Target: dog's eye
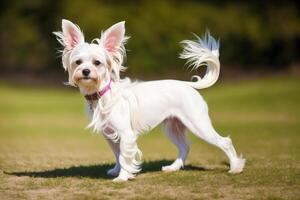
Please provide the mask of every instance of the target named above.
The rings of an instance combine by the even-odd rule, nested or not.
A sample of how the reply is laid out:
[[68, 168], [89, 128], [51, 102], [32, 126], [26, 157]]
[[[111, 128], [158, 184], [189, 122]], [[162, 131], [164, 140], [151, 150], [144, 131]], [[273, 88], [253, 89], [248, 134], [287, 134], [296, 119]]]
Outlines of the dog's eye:
[[80, 60], [76, 60], [75, 64], [76, 62], [76, 65], [79, 65], [83, 62]]
[[99, 65], [102, 63], [98, 60], [95, 60], [94, 63], [94, 65], [98, 66]]

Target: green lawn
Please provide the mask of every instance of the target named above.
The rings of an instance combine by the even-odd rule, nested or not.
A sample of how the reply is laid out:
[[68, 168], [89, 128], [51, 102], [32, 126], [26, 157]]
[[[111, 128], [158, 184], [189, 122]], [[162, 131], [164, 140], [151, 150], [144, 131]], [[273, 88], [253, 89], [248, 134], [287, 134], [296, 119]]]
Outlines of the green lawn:
[[115, 158], [101, 135], [93, 134], [84, 127], [89, 123], [84, 110], [84, 99], [78, 92], [68, 88], [64, 89], [12, 86], [2, 82], [0, 88], [0, 199], [158, 199], [300, 199], [300, 78], [269, 78], [232, 82], [223, 82], [219, 81], [217, 85], [201, 92], [208, 103], [212, 120], [217, 130], [224, 136], [230, 135], [238, 152], [243, 154], [247, 160], [245, 171], [241, 174], [233, 175], [227, 173], [228, 165], [224, 153], [189, 134], [192, 143], [186, 169], [173, 173], [162, 173], [161, 166], [172, 162], [177, 154], [176, 149], [165, 137], [158, 128], [148, 134], [141, 136], [139, 140], [139, 147], [143, 152], [144, 158], [143, 171], [137, 176], [135, 180], [124, 183], [113, 183], [110, 178], [105, 175], [108, 168], [112, 166]]

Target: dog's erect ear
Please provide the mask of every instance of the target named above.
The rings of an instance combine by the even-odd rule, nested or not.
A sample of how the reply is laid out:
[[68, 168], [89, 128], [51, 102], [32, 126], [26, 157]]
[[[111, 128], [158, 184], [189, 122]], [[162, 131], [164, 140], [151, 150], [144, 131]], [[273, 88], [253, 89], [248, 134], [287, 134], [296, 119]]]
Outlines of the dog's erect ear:
[[55, 32], [53, 33], [57, 36], [57, 40], [68, 50], [71, 50], [76, 46], [79, 44], [84, 43], [84, 36], [79, 27], [70, 21], [63, 19], [62, 22], [62, 32]]
[[123, 45], [127, 38], [125, 36], [125, 21], [123, 21], [116, 24], [115, 24], [101, 34], [101, 40], [100, 38], [101, 43], [108, 52], [113, 53], [121, 49]]

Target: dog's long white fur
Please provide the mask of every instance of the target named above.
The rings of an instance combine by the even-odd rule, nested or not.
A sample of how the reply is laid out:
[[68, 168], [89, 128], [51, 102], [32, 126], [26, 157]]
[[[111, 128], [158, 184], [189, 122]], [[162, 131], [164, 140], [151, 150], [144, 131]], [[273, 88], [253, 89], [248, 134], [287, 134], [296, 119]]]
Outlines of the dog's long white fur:
[[[148, 131], [163, 122], [165, 131], [167, 136], [178, 148], [178, 157], [171, 165], [163, 167], [163, 171], [176, 171], [183, 167], [189, 151], [189, 144], [185, 136], [185, 130], [189, 129], [193, 134], [209, 143], [219, 147], [226, 154], [230, 161], [230, 173], [238, 173], [242, 171], [245, 163], [245, 159], [238, 156], [229, 137], [221, 137], [214, 129], [209, 118], [207, 105], [196, 89], [200, 89], [208, 87], [214, 84], [217, 80], [220, 72], [219, 51], [219, 44], [208, 32], [204, 38], [197, 37], [197, 41], [193, 41], [187, 40], [183, 41], [184, 49], [180, 57], [188, 60], [188, 63], [195, 69], [203, 65], [207, 66], [206, 73], [202, 79], [198, 76], [193, 76], [198, 80], [194, 81], [165, 80], [144, 82], [132, 82], [128, 79], [121, 79], [115, 76], [120, 74], [112, 71], [123, 67], [113, 67], [104, 61], [113, 57], [104, 47], [105, 41], [102, 37], [99, 41], [99, 46], [92, 50], [84, 44], [78, 44], [73, 53], [62, 63], [72, 63], [72, 56], [78, 59], [79, 55], [83, 58], [89, 57], [96, 51], [104, 51], [103, 55], [109, 55], [103, 59], [103, 68], [98, 68], [96, 73], [99, 78], [99, 89], [103, 88], [113, 76], [115, 78], [111, 86], [111, 90], [96, 102], [91, 102], [92, 110], [89, 109], [92, 119], [88, 127], [93, 127], [94, 131], [103, 133], [111, 147], [116, 157], [116, 166], [108, 171], [108, 174], [118, 176], [114, 181], [125, 181], [134, 177], [135, 174], [140, 171], [141, 160], [142, 154], [137, 145], [136, 141], [140, 133]], [[123, 25], [119, 23], [108, 30], [114, 33], [114, 37], [119, 34], [118, 29], [125, 32], [122, 28]], [[87, 90], [86, 86], [79, 83], [80, 90], [85, 94]], [[125, 36], [119, 40], [119, 47], [122, 47]], [[80, 66], [71, 73], [76, 73], [84, 68]], [[85, 68], [93, 69], [95, 67], [85, 63]], [[63, 34], [59, 38], [60, 41], [64, 41]], [[123, 64], [110, 60], [114, 64]], [[76, 29], [70, 24], [75, 31], [76, 34]], [[68, 70], [72, 66], [67, 66]], [[118, 54], [119, 57], [124, 54]], [[93, 44], [89, 44], [94, 48]]]

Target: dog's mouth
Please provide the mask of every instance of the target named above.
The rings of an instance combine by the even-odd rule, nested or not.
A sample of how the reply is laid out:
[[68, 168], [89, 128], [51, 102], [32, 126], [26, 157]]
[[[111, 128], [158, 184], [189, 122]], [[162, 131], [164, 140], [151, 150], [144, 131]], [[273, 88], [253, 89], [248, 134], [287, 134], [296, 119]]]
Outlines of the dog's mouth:
[[85, 80], [83, 81], [93, 80], [91, 81], [96, 81], [96, 79], [92, 77], [87, 77], [86, 76], [78, 78], [78, 81]]
[[84, 76], [82, 77], [78, 77], [76, 80], [76, 81], [79, 85], [80, 82], [84, 84], [92, 84], [94, 81], [96, 84], [97, 80], [98, 79], [88, 76]]

